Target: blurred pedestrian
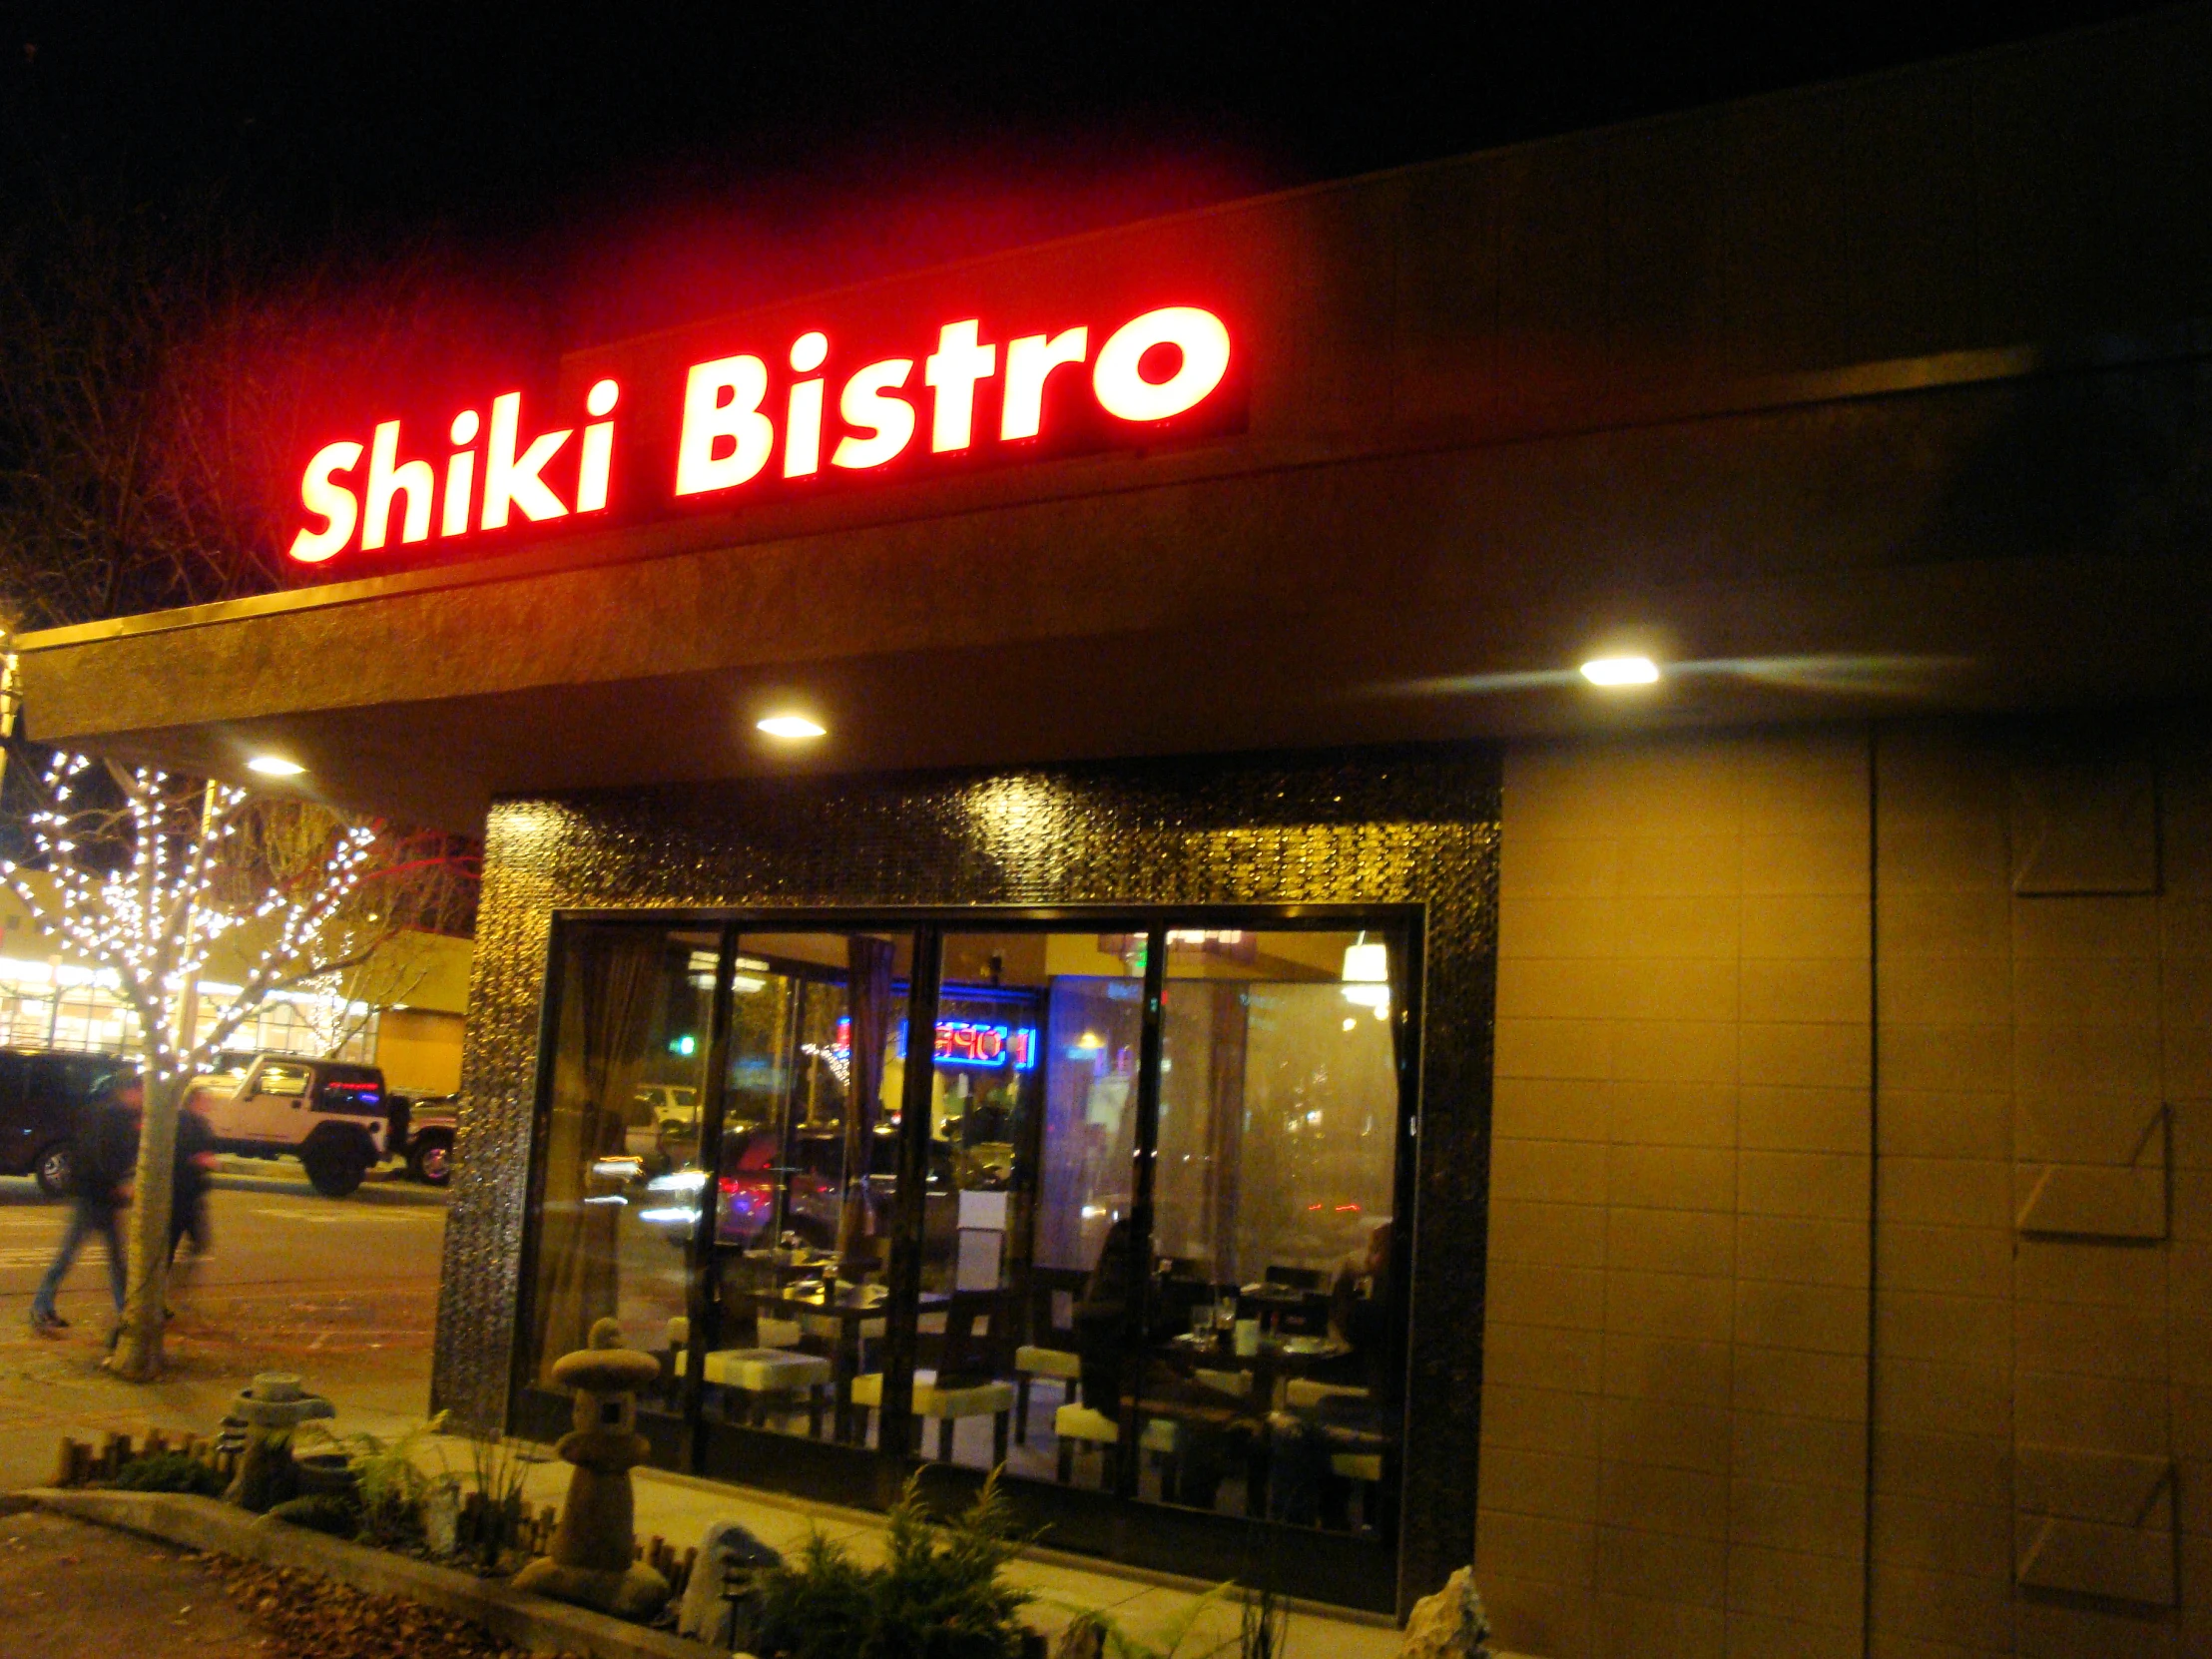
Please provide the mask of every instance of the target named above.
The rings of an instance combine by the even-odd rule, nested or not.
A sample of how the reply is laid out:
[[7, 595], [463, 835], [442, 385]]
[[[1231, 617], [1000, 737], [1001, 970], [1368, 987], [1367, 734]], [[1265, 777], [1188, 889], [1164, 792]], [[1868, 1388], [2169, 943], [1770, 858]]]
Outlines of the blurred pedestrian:
[[113, 1301], [119, 1320], [125, 1305], [127, 1262], [119, 1225], [120, 1212], [131, 1202], [144, 1100], [143, 1079], [131, 1071], [113, 1078], [77, 1124], [72, 1210], [57, 1255], [36, 1290], [30, 1310], [30, 1324], [35, 1335], [55, 1337], [70, 1324], [56, 1310], [55, 1297], [87, 1235], [95, 1235], [103, 1241], [107, 1252]]
[[[188, 1284], [195, 1268], [212, 1253], [213, 1239], [207, 1198], [216, 1161], [215, 1136], [196, 1095], [188, 1097], [180, 1111], [174, 1168], [169, 1247], [172, 1286]], [[189, 1236], [192, 1247], [182, 1274], [176, 1268], [179, 1245]]]

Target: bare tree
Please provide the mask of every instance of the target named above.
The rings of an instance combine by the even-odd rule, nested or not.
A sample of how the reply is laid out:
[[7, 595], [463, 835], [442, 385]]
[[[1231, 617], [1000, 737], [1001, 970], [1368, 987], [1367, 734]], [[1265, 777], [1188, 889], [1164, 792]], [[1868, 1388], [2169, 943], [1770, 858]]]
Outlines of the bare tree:
[[[298, 467], [336, 403], [395, 407], [454, 373], [457, 338], [491, 302], [452, 258], [422, 244], [363, 263], [331, 245], [305, 253], [268, 238], [217, 193], [200, 191], [160, 209], [126, 202], [56, 200], [0, 229], [0, 622], [9, 632], [55, 627], [269, 591], [297, 573], [283, 555], [296, 524]], [[526, 338], [531, 324], [502, 317], [496, 327]]]
[[[48, 196], [15, 200], [0, 232], [0, 650], [13, 633], [230, 598], [282, 585], [302, 439], [332, 392], [383, 406], [407, 387], [435, 383], [439, 358], [450, 354], [452, 273], [426, 252], [379, 260], [365, 276], [329, 250], [279, 249], [212, 192], [192, 193], [161, 206]], [[352, 820], [311, 804], [254, 799], [228, 786], [9, 747], [5, 872], [42, 926], [117, 975], [138, 1022], [150, 1086], [131, 1239], [130, 1299], [115, 1369], [139, 1379], [158, 1372], [177, 1111], [188, 1080], [271, 994], [355, 975], [400, 928], [473, 929], [474, 846]], [[201, 1035], [195, 987], [210, 944], [227, 933], [253, 965], [240, 994]], [[13, 672], [0, 675], [0, 739], [13, 739]], [[19, 866], [44, 870], [51, 884], [21, 882]]]
[[[146, 1077], [146, 1102], [129, 1233], [129, 1286], [123, 1326], [111, 1368], [128, 1379], [149, 1381], [161, 1371], [173, 1173], [179, 1113], [188, 1088], [242, 1023], [274, 994], [347, 974], [373, 959], [416, 905], [406, 889], [430, 869], [415, 840], [312, 803], [260, 799], [227, 785], [63, 755], [47, 766], [39, 783], [42, 803], [29, 819], [30, 857], [0, 862], [0, 870], [38, 923], [114, 974], [137, 1022]], [[249, 964], [238, 993], [210, 1025], [198, 1019], [198, 977], [218, 939]], [[28, 865], [44, 870], [42, 883], [23, 879]]]

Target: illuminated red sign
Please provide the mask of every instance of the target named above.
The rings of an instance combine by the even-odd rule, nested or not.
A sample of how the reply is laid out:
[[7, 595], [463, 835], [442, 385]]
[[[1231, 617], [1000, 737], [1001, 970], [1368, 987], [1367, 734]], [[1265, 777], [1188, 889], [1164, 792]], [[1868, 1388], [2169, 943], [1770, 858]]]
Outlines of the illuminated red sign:
[[[1144, 438], [1205, 408], [1230, 376], [1233, 350], [1229, 329], [1213, 311], [1187, 304], [1145, 310], [1109, 330], [1083, 325], [996, 338], [978, 316], [945, 322], [920, 354], [842, 362], [829, 333], [811, 328], [772, 358], [744, 351], [689, 364], [674, 408], [631, 410], [616, 377], [597, 378], [577, 408], [526, 409], [521, 391], [507, 391], [453, 415], [434, 456], [395, 418], [375, 423], [366, 443], [350, 438], [326, 444], [307, 462], [299, 495], [307, 517], [287, 551], [298, 562], [318, 565], [350, 549], [365, 553], [607, 513], [625, 486], [646, 512], [744, 501], [748, 491], [909, 465], [1038, 452], [1055, 421], [1095, 421]], [[651, 423], [674, 439], [641, 446], [652, 475], [625, 481], [624, 428]]]

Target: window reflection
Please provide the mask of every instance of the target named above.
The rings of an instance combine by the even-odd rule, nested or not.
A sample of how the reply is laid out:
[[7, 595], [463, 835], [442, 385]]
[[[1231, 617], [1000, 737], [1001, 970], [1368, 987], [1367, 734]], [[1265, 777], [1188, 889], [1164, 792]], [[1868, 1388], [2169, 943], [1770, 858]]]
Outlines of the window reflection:
[[[693, 1210], [666, 1181], [689, 1160], [684, 1138], [696, 1142], [719, 933], [649, 927], [578, 929], [566, 936], [559, 961], [557, 1017], [544, 1128], [536, 1277], [527, 1339], [533, 1376], [548, 1382], [553, 1361], [585, 1345], [591, 1325], [603, 1316], [618, 1319], [630, 1347], [664, 1353], [686, 1310], [687, 1254]], [[668, 1404], [665, 1387], [647, 1402]]]
[[839, 1440], [863, 1439], [869, 1414], [879, 1405], [897, 1177], [897, 1139], [903, 1068], [892, 1052], [903, 1047], [911, 948], [907, 935], [866, 932], [746, 933], [735, 940], [722, 1131], [714, 1164], [713, 1329], [701, 1344], [704, 1417]]
[[[1382, 929], [945, 930], [933, 1029], [908, 1032], [916, 936], [908, 930], [731, 930], [606, 925], [563, 935], [528, 1350], [536, 1378], [611, 1313], [632, 1345], [667, 1357], [648, 1409], [697, 1412], [702, 1431], [740, 1427], [878, 1446], [888, 1396], [892, 1268], [910, 1248], [918, 1280], [910, 1412], [921, 1453], [1027, 1478], [1302, 1526], [1390, 1535], [1398, 1475], [1400, 1249], [1396, 1220], [1403, 937]], [[897, 1203], [903, 1116], [913, 1066], [927, 1066], [927, 1132], [916, 1127], [919, 1202]], [[1144, 1078], [1146, 972], [1155, 947], [1162, 985], [1156, 1088]], [[718, 1026], [713, 998], [719, 971], [729, 986]]]

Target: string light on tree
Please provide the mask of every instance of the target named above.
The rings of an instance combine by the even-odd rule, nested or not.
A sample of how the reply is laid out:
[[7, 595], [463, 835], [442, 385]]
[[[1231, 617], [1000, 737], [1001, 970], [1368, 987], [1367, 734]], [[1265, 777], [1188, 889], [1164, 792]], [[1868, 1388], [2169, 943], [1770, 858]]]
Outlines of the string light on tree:
[[[271, 996], [320, 984], [366, 961], [396, 931], [395, 904], [383, 895], [371, 906], [352, 903], [364, 880], [422, 866], [395, 860], [396, 836], [307, 802], [259, 800], [237, 787], [63, 754], [41, 776], [40, 806], [28, 816], [28, 855], [0, 862], [0, 874], [43, 930], [113, 977], [136, 1025], [136, 1046], [148, 1084], [131, 1231], [129, 1303], [114, 1366], [126, 1376], [146, 1378], [159, 1372], [169, 1204], [177, 1115], [186, 1087]], [[211, 1022], [202, 1022], [196, 991], [212, 951], [220, 943], [245, 964], [244, 978]]]

